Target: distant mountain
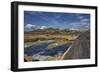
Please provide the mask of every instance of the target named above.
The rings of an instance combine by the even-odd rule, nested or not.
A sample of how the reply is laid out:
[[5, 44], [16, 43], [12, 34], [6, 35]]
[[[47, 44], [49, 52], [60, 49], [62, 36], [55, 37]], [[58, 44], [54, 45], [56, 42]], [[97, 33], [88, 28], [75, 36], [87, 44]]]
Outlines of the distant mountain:
[[43, 31], [44, 32], [49, 31], [53, 31], [51, 32], [56, 31], [56, 34], [59, 30], [61, 32], [64, 31], [62, 32], [75, 31], [83, 31], [81, 32], [86, 31], [90, 30], [88, 29], [81, 29], [71, 28], [67, 29], [69, 28], [64, 29], [56, 28], [43, 26], [37, 26], [32, 24], [28, 24], [24, 26], [24, 30], [25, 32], [36, 31]]

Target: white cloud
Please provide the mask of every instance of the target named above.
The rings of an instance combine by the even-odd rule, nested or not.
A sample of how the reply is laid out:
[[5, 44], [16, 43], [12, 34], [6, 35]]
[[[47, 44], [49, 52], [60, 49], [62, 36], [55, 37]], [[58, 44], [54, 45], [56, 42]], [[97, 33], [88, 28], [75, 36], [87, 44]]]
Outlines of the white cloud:
[[85, 17], [81, 16], [78, 16], [78, 19], [83, 19]]
[[24, 27], [27, 28], [37, 27], [35, 26], [37, 25], [28, 24]]
[[24, 30], [27, 31], [31, 31], [39, 29], [46, 29], [48, 27], [44, 26], [38, 26], [31, 24], [27, 24], [26, 26], [25, 24]]
[[70, 28], [75, 29], [89, 29], [90, 27], [90, 25], [88, 21], [90, 21], [88, 19], [84, 19], [81, 21], [77, 22], [73, 22], [69, 24], [70, 26]]
[[82, 19], [83, 22], [89, 22], [89, 19]]
[[48, 27], [45, 26], [41, 26], [40, 29], [46, 29]]
[[24, 30], [27, 31], [31, 31], [36, 29], [36, 25], [28, 24], [26, 26], [25, 24]]

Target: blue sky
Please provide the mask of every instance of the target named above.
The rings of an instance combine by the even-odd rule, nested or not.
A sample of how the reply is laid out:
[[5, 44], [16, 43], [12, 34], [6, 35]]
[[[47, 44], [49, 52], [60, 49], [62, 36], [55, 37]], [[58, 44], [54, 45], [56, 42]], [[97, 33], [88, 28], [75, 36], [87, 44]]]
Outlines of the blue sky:
[[44, 12], [30, 11], [24, 11], [24, 25], [27, 29], [28, 24], [29, 26], [32, 25], [30, 26], [34, 25], [33, 26], [41, 27], [45, 27], [50, 28], [48, 27], [63, 29], [89, 29], [90, 25], [90, 14], [75, 13], [66, 13], [52, 12]]

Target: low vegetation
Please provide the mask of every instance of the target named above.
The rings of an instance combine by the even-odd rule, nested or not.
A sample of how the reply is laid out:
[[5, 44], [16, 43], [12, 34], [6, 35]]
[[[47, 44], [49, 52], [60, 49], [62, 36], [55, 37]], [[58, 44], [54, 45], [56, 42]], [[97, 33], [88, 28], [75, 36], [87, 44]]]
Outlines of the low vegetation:
[[24, 41], [25, 43], [30, 42], [44, 41], [49, 40], [54, 40], [59, 42], [63, 41], [70, 42], [74, 41], [76, 39], [80, 32], [76, 30], [77, 31], [73, 30], [65, 30], [53, 29], [49, 29], [51, 28], [48, 29], [40, 30], [28, 32], [25, 32], [24, 37]]

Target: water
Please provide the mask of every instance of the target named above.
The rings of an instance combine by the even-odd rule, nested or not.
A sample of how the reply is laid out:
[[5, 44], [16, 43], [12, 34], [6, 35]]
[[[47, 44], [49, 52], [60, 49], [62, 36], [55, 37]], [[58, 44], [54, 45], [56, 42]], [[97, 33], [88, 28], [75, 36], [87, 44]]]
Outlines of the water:
[[[50, 43], [51, 45], [50, 41], [49, 43], [43, 43], [31, 46], [32, 47], [26, 48], [25, 47], [24, 54], [32, 56], [38, 54], [39, 55], [50, 56], [54, 56], [59, 54], [63, 54], [68, 48], [70, 45], [71, 44], [64, 44], [60, 46], [55, 47], [51, 49], [48, 49], [47, 47]], [[52, 41], [52, 43], [53, 43], [53, 42]]]

